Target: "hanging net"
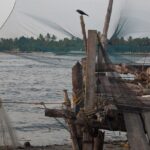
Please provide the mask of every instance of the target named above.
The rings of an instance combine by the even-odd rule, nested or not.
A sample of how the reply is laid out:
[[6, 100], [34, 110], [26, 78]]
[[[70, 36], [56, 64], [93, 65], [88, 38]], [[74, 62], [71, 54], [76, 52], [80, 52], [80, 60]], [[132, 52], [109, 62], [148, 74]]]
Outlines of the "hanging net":
[[[150, 8], [149, 10], [150, 5], [150, 1], [148, 0], [138, 0], [140, 1], [134, 0], [121, 0], [120, 2], [118, 1], [114, 1], [114, 4], [111, 23], [110, 29], [111, 33], [113, 30], [113, 34], [110, 38], [109, 47], [108, 45], [109, 52], [113, 53], [117, 53], [117, 57], [121, 59], [118, 62], [133, 64], [142, 63], [147, 63], [146, 59], [147, 55], [144, 55], [150, 52], [150, 38], [149, 40], [150, 34], [150, 20], [148, 19], [150, 15]], [[145, 61], [144, 62], [140, 62], [141, 58]], [[116, 9], [119, 9], [119, 11], [116, 11]], [[116, 56], [116, 54], [115, 54], [114, 59]], [[125, 57], [124, 53], [125, 54], [127, 55]], [[114, 14], [117, 12], [118, 14]]]
[[14, 149], [16, 148], [18, 144], [17, 143], [17, 139], [13, 129], [10, 122], [9, 118], [2, 105], [2, 101], [0, 99], [0, 149]]

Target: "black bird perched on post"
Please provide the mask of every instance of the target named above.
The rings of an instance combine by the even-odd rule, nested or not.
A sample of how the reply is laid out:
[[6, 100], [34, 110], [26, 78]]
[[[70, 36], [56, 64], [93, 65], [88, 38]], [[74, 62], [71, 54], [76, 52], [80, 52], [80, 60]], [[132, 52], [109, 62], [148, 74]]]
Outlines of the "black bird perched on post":
[[79, 14], [89, 16], [89, 15], [84, 12], [83, 11], [78, 9], [79, 10], [76, 10]]

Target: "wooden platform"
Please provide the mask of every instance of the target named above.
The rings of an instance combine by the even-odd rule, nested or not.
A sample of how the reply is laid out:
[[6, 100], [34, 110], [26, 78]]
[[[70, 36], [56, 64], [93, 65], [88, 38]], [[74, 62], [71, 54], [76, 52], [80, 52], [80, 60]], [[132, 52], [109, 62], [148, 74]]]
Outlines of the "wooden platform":
[[103, 92], [107, 92], [105, 94], [107, 98], [107, 94], [109, 97], [112, 96], [111, 101], [112, 99], [114, 103], [117, 107], [119, 111], [123, 113], [126, 127], [127, 131], [128, 140], [131, 148], [133, 150], [149, 150], [150, 148], [149, 142], [150, 140], [150, 98], [145, 98], [141, 96], [137, 96], [137, 94], [135, 88], [137, 86], [129, 86], [129, 84], [124, 81], [125, 82], [118, 82], [117, 80], [113, 79], [113, 80], [108, 78], [107, 76], [102, 76], [101, 78], [100, 76], [101, 86], [103, 88]]

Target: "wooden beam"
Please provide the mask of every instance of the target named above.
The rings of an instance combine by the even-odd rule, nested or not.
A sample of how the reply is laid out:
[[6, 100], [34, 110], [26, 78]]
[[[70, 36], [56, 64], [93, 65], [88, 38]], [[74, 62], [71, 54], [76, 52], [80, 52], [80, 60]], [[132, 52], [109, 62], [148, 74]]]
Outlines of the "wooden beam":
[[[132, 108], [128, 110], [128, 112], [121, 109], [123, 111], [124, 119], [126, 127], [128, 140], [130, 147], [131, 150], [146, 150], [150, 149], [150, 147], [148, 143], [148, 141], [146, 137], [145, 130], [143, 124], [143, 120], [141, 118], [140, 114], [136, 112], [139, 112], [139, 110], [135, 112], [133, 111], [133, 107]], [[109, 83], [109, 80], [104, 79], [103, 81], [102, 79], [102, 84], [105, 85], [109, 85], [113, 84], [113, 85], [116, 90], [117, 91], [123, 93], [121, 94], [126, 94], [121, 91], [127, 88], [127, 92], [128, 91], [130, 90], [133, 94], [131, 94], [130, 99], [127, 95], [124, 95], [123, 98], [119, 98], [119, 100], [115, 100], [119, 103], [119, 102], [123, 102], [123, 104], [128, 104], [128, 102], [130, 107], [130, 105], [136, 107], [136, 105], [142, 107], [138, 101], [138, 97], [137, 99], [133, 91], [125, 84], [122, 85], [124, 86], [117, 86], [117, 82]], [[126, 96], [126, 98], [124, 98], [124, 96]], [[133, 103], [130, 102], [131, 100]], [[134, 95], [134, 100], [133, 98]], [[129, 108], [128, 106], [127, 108]], [[118, 88], [120, 89], [117, 89]], [[147, 124], [148, 126], [148, 123]]]
[[49, 108], [45, 109], [45, 116], [50, 117], [61, 118], [65, 117], [64, 110], [52, 109], [47, 109]]
[[146, 136], [144, 132], [143, 124], [141, 120], [140, 115], [135, 113], [124, 113], [124, 117], [127, 131], [128, 143], [129, 141], [130, 149], [133, 150], [149, 150], [150, 148], [149, 144], [148, 143], [148, 139], [147, 141]]
[[142, 113], [144, 123], [146, 132], [147, 132], [148, 140], [149, 138], [149, 144], [150, 142], [150, 111], [148, 112], [146, 112]]
[[[78, 141], [77, 136], [77, 132], [75, 124], [73, 119], [71, 118], [67, 118], [65, 119], [68, 125], [68, 126], [70, 133], [72, 141], [72, 146], [73, 150], [80, 150]], [[66, 110], [69, 112], [71, 112], [71, 104], [70, 99], [69, 99], [67, 90], [64, 90], [64, 105], [66, 106]], [[69, 117], [69, 114], [68, 115]]]
[[113, 0], [109, 0], [109, 2], [107, 10], [107, 14], [106, 14], [104, 26], [103, 31], [103, 35], [105, 35], [107, 37], [109, 26], [110, 21], [111, 17], [112, 10], [113, 4]]
[[104, 28], [103, 29], [102, 40], [102, 44], [105, 50], [106, 47], [107, 39], [107, 37], [108, 31], [111, 17], [113, 4], [113, 0], [109, 0], [109, 2], [107, 12], [105, 19]]

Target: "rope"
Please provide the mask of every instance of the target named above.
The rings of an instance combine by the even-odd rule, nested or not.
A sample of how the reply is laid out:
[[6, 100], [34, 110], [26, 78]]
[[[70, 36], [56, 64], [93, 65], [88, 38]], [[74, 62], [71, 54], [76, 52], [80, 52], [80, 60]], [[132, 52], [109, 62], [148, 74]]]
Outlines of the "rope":
[[53, 102], [46, 102], [48, 103], [42, 102], [24, 102], [12, 101], [13, 102], [7, 101], [4, 101], [0, 102], [0, 103], [9, 104], [27, 104], [40, 105], [53, 104], [62, 104], [64, 102], [57, 102], [59, 103]]
[[54, 117], [53, 117], [61, 126], [69, 132], [70, 132], [68, 128], [58, 119]]
[[[8, 103], [13, 104], [11, 103], [16, 104], [28, 104], [39, 105], [43, 105], [45, 110], [46, 108], [46, 104], [63, 104], [61, 103], [51, 103], [37, 102], [15, 102], [17, 101], [9, 102], [5, 101], [0, 103], [6, 103], [10, 104]], [[61, 126], [69, 132], [68, 128], [58, 119], [54, 117], [53, 117]]]
[[79, 105], [81, 101], [82, 102], [84, 100], [83, 95], [83, 91], [81, 90], [77, 92], [75, 93], [77, 94], [73, 94], [73, 103], [77, 105], [78, 103]]

